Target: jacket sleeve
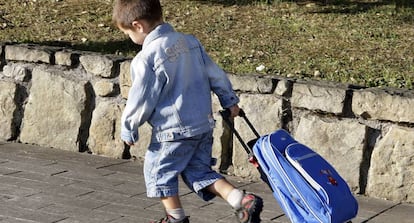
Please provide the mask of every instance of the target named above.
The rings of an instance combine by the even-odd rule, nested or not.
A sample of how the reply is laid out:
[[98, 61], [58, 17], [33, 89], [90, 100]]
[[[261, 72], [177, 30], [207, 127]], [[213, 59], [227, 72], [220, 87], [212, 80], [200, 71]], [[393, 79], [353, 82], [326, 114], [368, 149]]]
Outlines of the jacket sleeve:
[[228, 108], [238, 103], [239, 103], [239, 99], [232, 87], [232, 85], [227, 75], [210, 57], [206, 52], [203, 46], [199, 43], [203, 60], [205, 65], [206, 70], [209, 80], [212, 91], [217, 95], [221, 105], [224, 108]]
[[131, 71], [132, 85], [129, 91], [127, 102], [121, 118], [121, 139], [127, 142], [134, 143], [139, 140], [138, 128], [149, 119], [155, 107], [165, 81], [156, 75], [152, 68], [143, 61], [136, 57], [131, 64]]

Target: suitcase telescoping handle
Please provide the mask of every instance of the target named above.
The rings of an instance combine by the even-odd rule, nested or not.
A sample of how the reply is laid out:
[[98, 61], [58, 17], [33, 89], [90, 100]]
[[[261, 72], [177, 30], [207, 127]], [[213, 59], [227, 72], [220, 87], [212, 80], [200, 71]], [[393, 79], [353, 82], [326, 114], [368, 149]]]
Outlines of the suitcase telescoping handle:
[[[231, 120], [230, 121], [231, 112], [229, 109], [225, 109], [220, 111], [219, 112], [227, 125], [230, 129], [236, 136], [247, 153], [249, 158], [249, 162], [256, 166], [257, 168], [258, 164], [256, 159], [254, 156], [252, 148], [246, 144], [242, 137], [241, 137], [239, 133], [235, 128]], [[243, 109], [240, 109], [239, 114], [238, 116], [242, 117], [245, 121], [246, 123], [258, 139], [259, 137], [260, 139], [260, 135], [247, 117]]]

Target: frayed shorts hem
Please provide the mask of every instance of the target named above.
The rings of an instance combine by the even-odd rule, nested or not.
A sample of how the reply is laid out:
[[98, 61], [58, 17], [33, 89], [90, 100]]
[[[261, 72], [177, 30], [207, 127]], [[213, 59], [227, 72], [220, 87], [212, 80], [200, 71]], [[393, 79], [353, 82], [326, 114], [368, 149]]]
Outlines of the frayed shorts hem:
[[156, 198], [169, 197], [176, 196], [178, 193], [178, 188], [165, 188], [161, 189], [158, 189], [147, 191], [147, 197], [152, 198]]

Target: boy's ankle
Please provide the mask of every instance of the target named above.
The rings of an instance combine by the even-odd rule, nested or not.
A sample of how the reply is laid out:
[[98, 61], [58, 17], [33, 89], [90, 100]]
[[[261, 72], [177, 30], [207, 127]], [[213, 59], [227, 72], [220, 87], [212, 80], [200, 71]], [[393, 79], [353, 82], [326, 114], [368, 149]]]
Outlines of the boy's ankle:
[[226, 201], [236, 210], [240, 209], [243, 197], [244, 197], [245, 193], [241, 191], [238, 189], [233, 189], [228, 195]]
[[171, 222], [175, 223], [176, 222], [180, 222], [180, 221], [185, 219], [186, 217], [185, 213], [183, 208], [178, 208], [174, 209], [166, 209], [166, 212], [167, 216], [171, 217]]

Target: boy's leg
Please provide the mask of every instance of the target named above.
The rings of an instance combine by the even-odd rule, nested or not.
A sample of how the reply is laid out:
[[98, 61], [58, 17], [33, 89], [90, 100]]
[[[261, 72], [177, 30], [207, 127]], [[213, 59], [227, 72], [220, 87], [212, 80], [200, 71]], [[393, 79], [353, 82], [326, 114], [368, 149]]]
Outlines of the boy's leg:
[[161, 201], [163, 205], [166, 209], [173, 209], [182, 208], [182, 206], [178, 195], [174, 195], [176, 196], [167, 197], [163, 197], [162, 196]]
[[229, 183], [226, 179], [223, 178], [218, 180], [214, 183], [207, 187], [207, 190], [216, 195], [224, 199], [225, 200], [227, 200], [227, 198], [230, 193], [233, 189], [235, 189], [233, 185]]
[[212, 147], [213, 139], [211, 131], [192, 138], [197, 144], [196, 149], [188, 164], [182, 174], [183, 179], [187, 186], [194, 191], [203, 199], [207, 201], [217, 196], [221, 197], [229, 203], [236, 211], [236, 215], [239, 216], [240, 222], [245, 223], [257, 223], [261, 221], [259, 216], [262, 209], [263, 203], [260, 197], [250, 194], [246, 194], [237, 189], [219, 174], [211, 168], [212, 162]]
[[237, 210], [241, 207], [241, 202], [243, 198], [244, 194], [239, 190], [237, 189], [225, 179], [223, 178], [224, 179], [220, 179], [213, 184], [206, 188], [212, 193], [215, 194], [220, 197], [227, 201], [233, 208]]
[[178, 195], [178, 174], [184, 169], [194, 153], [194, 146], [191, 142], [181, 141], [173, 141], [171, 142], [151, 143], [146, 153], [144, 164], [144, 174], [148, 197], [158, 197], [163, 205], [166, 212], [166, 216], [160, 220], [151, 223], [189, 223], [188, 217], [186, 217]]

